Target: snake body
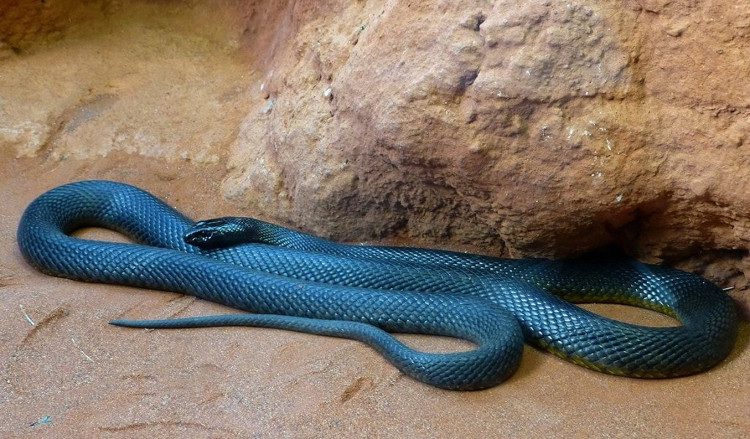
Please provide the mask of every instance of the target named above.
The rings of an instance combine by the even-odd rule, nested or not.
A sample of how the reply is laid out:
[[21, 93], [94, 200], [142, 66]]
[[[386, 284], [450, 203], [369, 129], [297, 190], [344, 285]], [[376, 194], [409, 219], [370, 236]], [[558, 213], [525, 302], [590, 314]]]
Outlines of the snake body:
[[[85, 281], [120, 284], [185, 293], [253, 313], [160, 320], [116, 320], [111, 323], [134, 327], [169, 328], [226, 325], [263, 326], [359, 340], [372, 346], [404, 373], [416, 379], [446, 389], [480, 389], [494, 386], [512, 374], [519, 362], [524, 340], [584, 367], [613, 374], [649, 378], [681, 376], [707, 370], [727, 356], [733, 345], [738, 322], [732, 300], [711, 282], [686, 272], [630, 260], [561, 262], [542, 259], [509, 260], [437, 250], [340, 244], [250, 218], [227, 218], [196, 223], [148, 193], [127, 184], [103, 181], [84, 181], [60, 186], [40, 196], [27, 207], [18, 228], [18, 244], [27, 261], [47, 274]], [[654, 328], [618, 322], [584, 310], [570, 302], [604, 302], [628, 304], [656, 310], [677, 318], [681, 326]], [[390, 334], [408, 332], [461, 338], [476, 344], [470, 351], [426, 354], [408, 347]], [[75, 230], [92, 226], [110, 228], [131, 238], [135, 244], [94, 241], [71, 236]]]

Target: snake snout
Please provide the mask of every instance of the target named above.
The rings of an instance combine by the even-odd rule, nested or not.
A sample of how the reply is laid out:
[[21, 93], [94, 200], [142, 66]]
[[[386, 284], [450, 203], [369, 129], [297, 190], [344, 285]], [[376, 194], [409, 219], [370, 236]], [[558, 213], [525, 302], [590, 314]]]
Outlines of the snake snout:
[[199, 222], [196, 226], [184, 235], [183, 240], [188, 244], [200, 247], [204, 247], [211, 244], [216, 235], [215, 231], [210, 229], [198, 228], [200, 223]]
[[238, 228], [231, 217], [225, 217], [200, 221], [195, 223], [185, 234], [183, 238], [186, 243], [205, 249], [230, 246], [242, 242], [238, 235]]

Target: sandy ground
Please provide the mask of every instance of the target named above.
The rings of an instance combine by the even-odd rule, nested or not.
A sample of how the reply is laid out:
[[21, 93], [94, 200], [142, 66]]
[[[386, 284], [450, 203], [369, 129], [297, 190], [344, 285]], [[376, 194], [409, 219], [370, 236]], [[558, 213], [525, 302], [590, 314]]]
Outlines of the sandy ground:
[[[225, 328], [167, 331], [126, 330], [106, 324], [115, 317], [157, 317], [222, 312], [220, 306], [177, 294], [77, 282], [44, 276], [25, 264], [16, 246], [15, 229], [24, 207], [44, 190], [69, 181], [101, 177], [136, 184], [160, 196], [193, 217], [208, 217], [237, 212], [220, 198], [214, 176], [222, 173], [218, 166], [159, 162], [120, 156], [95, 164], [74, 161], [46, 162], [42, 159], [15, 159], [5, 155], [0, 166], [0, 220], [0, 309], [5, 317], [0, 322], [0, 437], [289, 437], [543, 437], [749, 437], [750, 431], [750, 352], [747, 348], [750, 329], [744, 322], [736, 349], [727, 361], [705, 374], [673, 380], [645, 380], [618, 378], [586, 370], [529, 347], [519, 371], [503, 385], [481, 392], [454, 392], [434, 389], [405, 377], [367, 347], [356, 342], [274, 330], [246, 328]], [[617, 306], [598, 306], [594, 309], [616, 318], [658, 325], [671, 324], [666, 317]], [[408, 342], [425, 349], [455, 349], [455, 342], [428, 337], [406, 336]], [[85, 232], [92, 236], [109, 237], [107, 233]]]

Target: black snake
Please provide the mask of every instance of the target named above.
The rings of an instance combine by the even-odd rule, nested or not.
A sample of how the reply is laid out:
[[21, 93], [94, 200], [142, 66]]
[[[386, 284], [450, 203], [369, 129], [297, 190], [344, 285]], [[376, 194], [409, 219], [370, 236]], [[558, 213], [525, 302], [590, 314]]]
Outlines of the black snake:
[[[84, 281], [121, 284], [184, 293], [254, 313], [148, 321], [114, 320], [120, 326], [167, 328], [226, 325], [264, 326], [355, 339], [370, 344], [405, 374], [432, 385], [449, 389], [481, 389], [496, 385], [515, 371], [521, 356], [523, 340], [585, 367], [613, 374], [649, 378], [681, 376], [706, 370], [726, 357], [734, 344], [738, 319], [731, 299], [719, 288], [700, 277], [677, 270], [630, 260], [561, 262], [541, 259], [509, 260], [437, 250], [340, 244], [249, 218], [226, 218], [195, 223], [148, 193], [127, 184], [104, 181], [84, 181], [60, 186], [40, 196], [27, 207], [18, 229], [18, 244], [26, 260], [45, 273]], [[584, 310], [570, 302], [602, 302], [628, 304], [655, 310], [677, 318], [681, 326], [653, 328], [618, 322]], [[405, 345], [389, 333], [433, 334], [464, 339], [476, 345], [468, 351], [443, 353], [420, 352]], [[136, 244], [94, 241], [71, 236], [74, 231], [89, 226], [109, 228], [130, 237]]]

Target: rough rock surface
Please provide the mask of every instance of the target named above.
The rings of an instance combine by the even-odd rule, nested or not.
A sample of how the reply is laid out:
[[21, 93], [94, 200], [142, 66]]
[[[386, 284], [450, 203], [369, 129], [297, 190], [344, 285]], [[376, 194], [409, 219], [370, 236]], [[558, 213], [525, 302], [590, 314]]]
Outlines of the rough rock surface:
[[[530, 349], [520, 374], [498, 389], [469, 395], [439, 392], [401, 378], [375, 354], [356, 344], [271, 331], [251, 331], [227, 329], [181, 333], [150, 332], [144, 340], [103, 325], [119, 314], [145, 315], [208, 312], [216, 307], [169, 295], [59, 281], [32, 272], [21, 260], [12, 237], [23, 206], [44, 189], [78, 178], [111, 178], [144, 186], [197, 217], [239, 214], [259, 216], [335, 238], [445, 247], [509, 256], [572, 256], [610, 243], [647, 261], [663, 261], [704, 274], [724, 287], [750, 312], [750, 81], [750, 6], [726, 0], [554, 1], [322, 2], [219, 0], [200, 1], [22, 0], [0, 4], [0, 187], [4, 201], [0, 277], [2, 320], [2, 404], [12, 421], [0, 423], [12, 435], [89, 433], [221, 436], [302, 432], [306, 436], [347, 433], [479, 435], [500, 431], [529, 435], [693, 435], [737, 437], [748, 433], [747, 325], [732, 360], [709, 374], [673, 381], [631, 381], [586, 372]], [[630, 315], [617, 306], [601, 309], [621, 319]]]
[[750, 74], [750, 8], [728, 2], [656, 2], [644, 5], [634, 2], [444, 2], [428, 7], [405, 2], [347, 4], [335, 19], [316, 11], [290, 7], [289, 16], [296, 25], [281, 45], [253, 45], [259, 59], [264, 100], [245, 118], [229, 157], [230, 172], [223, 186], [226, 194], [280, 219], [340, 238], [399, 237], [433, 244], [468, 245], [494, 254], [565, 256], [613, 242], [641, 258], [677, 260], [708, 253], [715, 260], [731, 260], [735, 274], [749, 269], [750, 225], [750, 84], [740, 79]]

